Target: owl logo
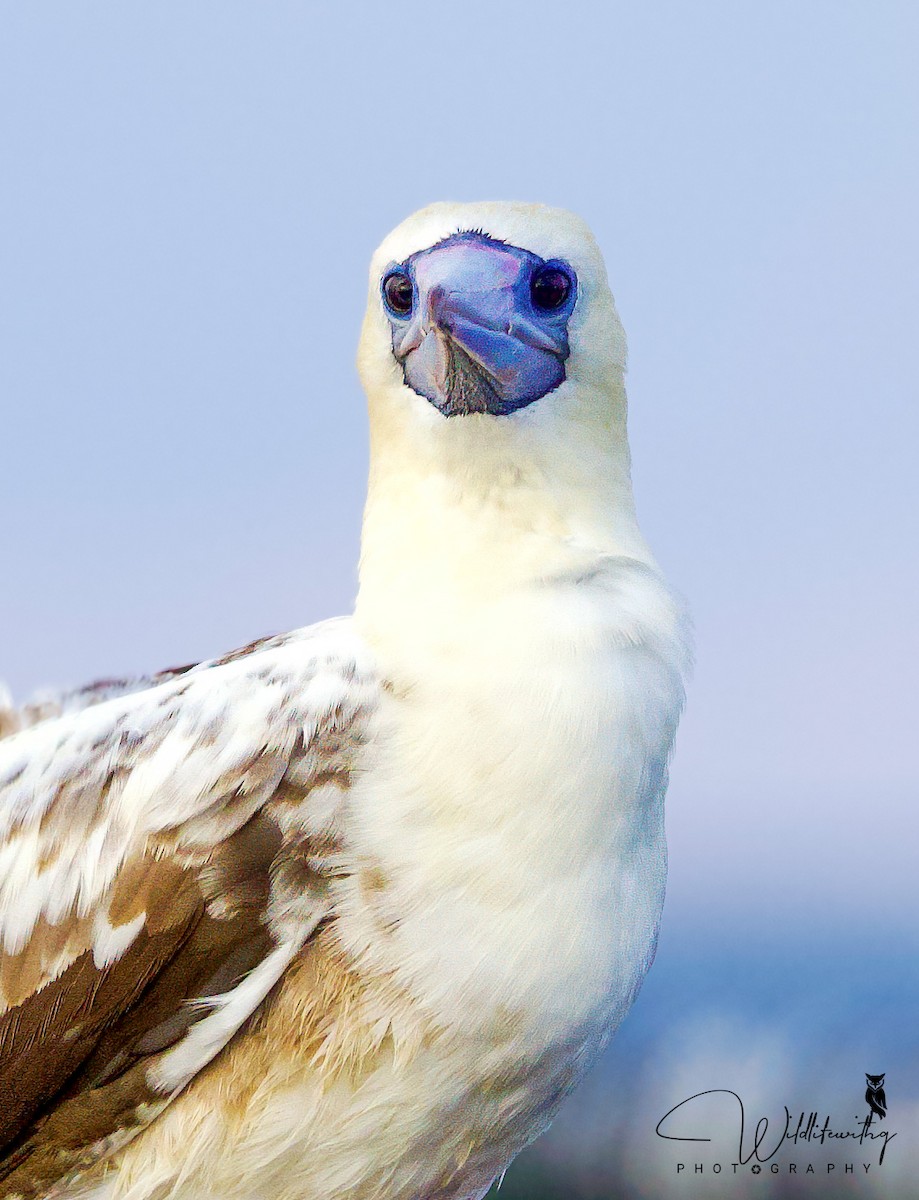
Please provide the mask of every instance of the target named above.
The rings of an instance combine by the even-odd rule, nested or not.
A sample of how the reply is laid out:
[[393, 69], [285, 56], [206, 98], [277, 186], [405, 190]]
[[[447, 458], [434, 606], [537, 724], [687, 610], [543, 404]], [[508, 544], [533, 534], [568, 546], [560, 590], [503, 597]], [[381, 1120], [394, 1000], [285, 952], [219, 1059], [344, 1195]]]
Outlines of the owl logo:
[[871, 1075], [866, 1073], [867, 1088], [865, 1095], [865, 1099], [874, 1115], [883, 1120], [887, 1111], [887, 1103], [884, 1088], [885, 1074]]

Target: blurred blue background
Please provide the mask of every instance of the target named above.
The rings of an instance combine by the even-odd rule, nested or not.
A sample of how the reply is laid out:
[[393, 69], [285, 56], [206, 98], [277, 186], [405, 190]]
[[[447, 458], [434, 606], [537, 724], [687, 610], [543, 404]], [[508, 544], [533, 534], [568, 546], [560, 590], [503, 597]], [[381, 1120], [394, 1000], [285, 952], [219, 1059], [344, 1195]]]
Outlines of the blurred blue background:
[[[580, 211], [600, 239], [630, 342], [631, 435], [638, 506], [651, 546], [695, 612], [699, 663], [675, 760], [669, 804], [671, 883], [659, 957], [639, 1000], [598, 1070], [553, 1127], [507, 1174], [503, 1197], [913, 1196], [919, 1193], [916, 763], [919, 569], [917, 366], [919, 11], [912, 3], [478, 3], [108, 2], [0, 4], [0, 674], [21, 698], [38, 686], [158, 669], [351, 608], [367, 453], [364, 405], [353, 366], [370, 252], [392, 224], [431, 199], [534, 198]], [[846, 1128], [865, 1115], [864, 1074], [885, 1072], [892, 1139], [881, 1167], [874, 1150], [782, 1149], [782, 1175], [677, 1173], [676, 1163], [736, 1161], [734, 1114], [716, 1099], [698, 1118], [715, 1140], [701, 1150], [655, 1137], [655, 1124], [677, 1101], [712, 1087], [741, 1093], [753, 1121], [816, 1109]], [[812, 1177], [790, 1176], [788, 1162], [819, 1166]]]

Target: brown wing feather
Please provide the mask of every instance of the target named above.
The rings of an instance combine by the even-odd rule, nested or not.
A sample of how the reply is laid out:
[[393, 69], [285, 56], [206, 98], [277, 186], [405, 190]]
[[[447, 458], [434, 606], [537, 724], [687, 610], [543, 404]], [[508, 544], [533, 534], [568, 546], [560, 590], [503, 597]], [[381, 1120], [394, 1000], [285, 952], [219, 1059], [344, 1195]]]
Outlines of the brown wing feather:
[[[104, 821], [117, 831], [122, 792], [132, 769], [149, 762], [172, 732], [189, 755], [211, 755], [221, 767], [169, 777], [164, 798], [152, 794], [149, 811], [165, 815], [134, 843], [110, 882], [84, 902], [77, 891], [66, 915], [46, 899], [18, 953], [0, 953], [0, 1197], [39, 1198], [75, 1180], [140, 1133], [185, 1083], [254, 1012], [283, 967], [329, 912], [328, 876], [342, 871], [338, 805], [328, 790], [344, 800], [376, 684], [345, 658], [302, 655], [292, 666], [276, 656], [286, 639], [274, 639], [266, 656], [254, 652], [185, 676], [131, 709], [125, 734], [123, 708], [78, 713], [57, 733], [53, 720], [3, 743], [10, 751], [0, 763], [0, 801], [6, 785], [8, 838], [41, 837], [32, 869], [38, 897], [48, 897], [47, 874], [90, 843]], [[243, 711], [267, 712], [271, 725], [222, 728], [227, 679], [240, 691]], [[197, 1025], [221, 1014], [236, 986], [265, 963], [257, 986], [247, 984], [222, 1041]], [[43, 803], [34, 783], [24, 784], [24, 749], [39, 737], [32, 760], [47, 763], [37, 777], [52, 799]], [[178, 777], [191, 782], [190, 802], [184, 809], [177, 798]], [[259, 688], [270, 689], [271, 705], [258, 706]], [[324, 800], [314, 809], [310, 794], [324, 788]], [[204, 799], [194, 793], [198, 778], [208, 787]]]
[[[198, 914], [194, 913], [170, 929], [150, 935], [143, 931], [125, 956], [100, 972], [95, 968], [91, 952], [85, 952], [59, 978], [3, 1018], [11, 1050], [4, 1055], [0, 1089], [4, 1146], [0, 1174], [5, 1194], [40, 1195], [71, 1163], [72, 1154], [87, 1149], [102, 1136], [100, 1118], [108, 1124], [103, 1133], [110, 1134], [126, 1123], [124, 1109], [153, 1099], [141, 1075], [122, 1087], [116, 1111], [91, 1087], [80, 1087], [84, 1064], [91, 1059], [104, 1034], [109, 1041], [122, 1013], [130, 1013], [170, 955], [176, 952]], [[58, 1164], [52, 1177], [31, 1158], [51, 1146]]]
[[[169, 859], [135, 864], [123, 873], [135, 890], [134, 906], [124, 903], [110, 916], [132, 919], [132, 907], [146, 906], [147, 922], [125, 954], [100, 970], [87, 949], [59, 977], [6, 1012], [0, 1020], [0, 1155], [0, 1177], [7, 1194], [38, 1195], [67, 1169], [77, 1168], [107, 1150], [106, 1139], [143, 1126], [144, 1108], [162, 1102], [146, 1081], [148, 1060], [178, 1042], [207, 1010], [189, 1003], [228, 990], [269, 953], [275, 943], [261, 918], [268, 893], [270, 861], [252, 860], [250, 834], [242, 831], [220, 848], [220, 860], [232, 866], [227, 888], [214, 886], [223, 873], [213, 866], [207, 890], [199, 881], [200, 870], [182, 869]], [[219, 899], [220, 917], [207, 911], [205, 891]]]
[[[147, 911], [147, 923], [123, 956], [107, 967], [96, 968], [91, 950], [85, 950], [61, 975], [4, 1014], [0, 1027], [0, 1196], [40, 1197], [53, 1184], [76, 1175], [138, 1133], [169, 1100], [150, 1085], [147, 1068], [161, 1054], [177, 1044], [208, 1010], [195, 1002], [229, 991], [277, 945], [264, 920], [273, 880], [289, 871], [292, 854], [315, 856], [318, 846], [283, 847], [279, 828], [269, 814], [259, 813], [196, 867], [179, 868], [173, 859], [150, 859], [124, 868], [109, 913], [114, 924], [130, 921], [139, 911]], [[297, 881], [306, 903], [311, 884], [324, 891], [322, 877], [302, 870]], [[62, 932], [48, 927], [51, 936]]]

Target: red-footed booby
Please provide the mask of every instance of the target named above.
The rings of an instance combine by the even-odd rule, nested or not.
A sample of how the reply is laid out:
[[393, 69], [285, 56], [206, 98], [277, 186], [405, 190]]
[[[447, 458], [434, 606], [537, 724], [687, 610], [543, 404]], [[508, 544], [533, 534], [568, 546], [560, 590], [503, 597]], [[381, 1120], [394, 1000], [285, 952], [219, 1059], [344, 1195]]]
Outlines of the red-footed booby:
[[0, 1177], [0, 1196], [140, 1200], [479, 1200], [517, 1152], [544, 1129], [627, 1012], [653, 957], [665, 885], [664, 792], [687, 660], [686, 621], [637, 528], [630, 482], [624, 384], [625, 343], [596, 243], [580, 219], [539, 205], [435, 204], [399, 225], [374, 255], [359, 361], [371, 419], [371, 464], [355, 614], [250, 645], [223, 658], [123, 687], [110, 682], [0, 718]]

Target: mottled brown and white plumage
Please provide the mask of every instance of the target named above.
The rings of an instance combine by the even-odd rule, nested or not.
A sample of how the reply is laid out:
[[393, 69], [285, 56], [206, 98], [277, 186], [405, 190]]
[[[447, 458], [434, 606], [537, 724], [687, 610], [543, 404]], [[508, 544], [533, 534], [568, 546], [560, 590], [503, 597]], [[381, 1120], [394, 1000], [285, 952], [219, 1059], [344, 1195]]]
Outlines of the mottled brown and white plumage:
[[[625, 431], [624, 344], [596, 244], [576, 217], [536, 205], [435, 205], [404, 222], [376, 252], [359, 362], [371, 409], [372, 457], [356, 615], [257, 643], [222, 659], [132, 683], [110, 682], [17, 711], [0, 702], [0, 1196], [83, 1196], [101, 1200], [474, 1200], [552, 1117], [624, 1015], [653, 956], [665, 875], [662, 803], [687, 654], [684, 621], [634, 522]], [[568, 323], [564, 380], [518, 410], [492, 413], [481, 368], [469, 359], [463, 406], [440, 405], [411, 386], [380, 296], [387, 270], [463, 231], [572, 267], [579, 285]], [[449, 349], [450, 328], [436, 313], [439, 354]], [[463, 271], [481, 247], [462, 244]]]

